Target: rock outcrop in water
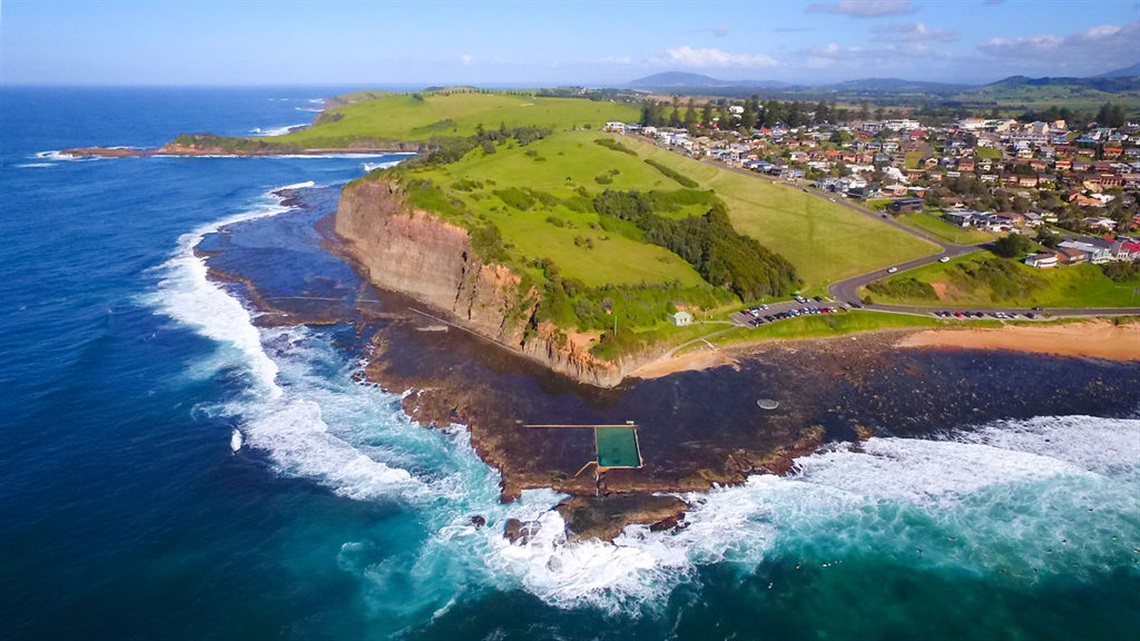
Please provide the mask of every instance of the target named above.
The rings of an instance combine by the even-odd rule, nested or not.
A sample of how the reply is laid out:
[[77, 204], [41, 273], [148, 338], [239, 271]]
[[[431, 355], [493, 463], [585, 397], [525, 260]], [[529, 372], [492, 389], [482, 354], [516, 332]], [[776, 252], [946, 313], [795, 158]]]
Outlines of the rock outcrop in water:
[[432, 213], [409, 206], [398, 184], [388, 176], [357, 181], [345, 187], [336, 213], [335, 231], [345, 242], [345, 248], [372, 284], [384, 289], [403, 293], [446, 315], [454, 323], [543, 364], [578, 381], [609, 388], [621, 382], [626, 368], [639, 363], [614, 363], [598, 359], [589, 352], [564, 340], [555, 327], [534, 317], [541, 296], [535, 288], [524, 286], [520, 277], [505, 265], [482, 262], [473, 250], [471, 238], [467, 230]]

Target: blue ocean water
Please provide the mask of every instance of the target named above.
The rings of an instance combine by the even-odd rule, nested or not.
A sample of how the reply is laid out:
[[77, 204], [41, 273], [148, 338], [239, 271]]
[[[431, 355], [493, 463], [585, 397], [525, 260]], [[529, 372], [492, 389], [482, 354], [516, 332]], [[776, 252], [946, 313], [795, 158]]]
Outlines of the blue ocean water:
[[[463, 429], [429, 430], [413, 425], [400, 410], [400, 396], [353, 382], [359, 356], [341, 348], [348, 327], [256, 329], [241, 298], [209, 281], [193, 247], [218, 229], [281, 223], [265, 242], [319, 248], [304, 217], [283, 207], [272, 191], [291, 184], [329, 191], [389, 158], [160, 158], [66, 161], [51, 151], [91, 145], [158, 146], [179, 132], [262, 133], [309, 121], [319, 99], [340, 89], [5, 89], [0, 94], [0, 399], [0, 637], [17, 639], [338, 639], [759, 638], [788, 639], [1126, 638], [1140, 633], [1140, 420], [1055, 416], [987, 425], [936, 441], [873, 438], [859, 449], [841, 445], [799, 460], [798, 472], [789, 478], [755, 477], [747, 485], [693, 497], [688, 528], [675, 535], [631, 528], [614, 544], [564, 542], [556, 515], [543, 513], [561, 497], [550, 491], [527, 492], [520, 503], [499, 504], [497, 474], [473, 454]], [[499, 535], [508, 517], [542, 520], [539, 535], [526, 546], [511, 546]], [[471, 527], [473, 513], [487, 517], [488, 528]]]

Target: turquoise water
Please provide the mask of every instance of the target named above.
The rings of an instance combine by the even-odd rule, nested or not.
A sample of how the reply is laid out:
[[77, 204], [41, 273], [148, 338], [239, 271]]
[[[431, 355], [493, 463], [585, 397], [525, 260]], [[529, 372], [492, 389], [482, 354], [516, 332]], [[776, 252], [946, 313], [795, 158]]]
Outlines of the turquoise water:
[[603, 467], [637, 467], [641, 465], [636, 438], [636, 430], [632, 428], [595, 428], [595, 436], [598, 464]]
[[[800, 460], [789, 478], [755, 476], [747, 485], [684, 497], [695, 506], [676, 535], [631, 527], [613, 544], [566, 544], [558, 515], [545, 512], [562, 497], [550, 491], [528, 491], [519, 503], [500, 504], [497, 472], [476, 457], [461, 426], [432, 431], [413, 425], [401, 411], [400, 395], [352, 382], [361, 367], [350, 327], [256, 329], [239, 295], [210, 283], [193, 247], [222, 228], [252, 244], [251, 226], [279, 225], [246, 249], [259, 260], [272, 260], [275, 245], [318, 249], [307, 215], [285, 209], [271, 191], [292, 184], [323, 194], [388, 158], [165, 158], [64, 161], [51, 151], [82, 144], [156, 146], [182, 130], [242, 134], [307, 122], [318, 99], [334, 89], [120, 90], [5, 89], [0, 114], [2, 317], [0, 376], [4, 405], [0, 459], [0, 637], [18, 639], [374, 639], [731, 638], [786, 639], [1120, 639], [1140, 631], [1140, 420], [1060, 415], [978, 426], [931, 441], [876, 437], [857, 450], [843, 444]], [[507, 518], [538, 519], [543, 525], [529, 545], [511, 546], [499, 535]], [[476, 513], [489, 523], [479, 530], [469, 522]]]

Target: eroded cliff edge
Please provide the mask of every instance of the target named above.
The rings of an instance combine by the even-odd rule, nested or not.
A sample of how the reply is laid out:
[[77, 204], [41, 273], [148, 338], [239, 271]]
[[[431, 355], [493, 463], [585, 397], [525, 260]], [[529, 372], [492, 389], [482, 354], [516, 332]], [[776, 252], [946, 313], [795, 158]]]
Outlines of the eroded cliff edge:
[[618, 362], [602, 361], [582, 346], [573, 344], [560, 329], [536, 317], [541, 294], [508, 266], [484, 261], [474, 251], [469, 231], [435, 214], [410, 206], [395, 176], [380, 176], [355, 181], [344, 187], [335, 218], [335, 231], [345, 243], [345, 248], [374, 286], [408, 295], [447, 317], [449, 321], [537, 361], [559, 373], [598, 387], [614, 387], [630, 371], [655, 355], [647, 354]]

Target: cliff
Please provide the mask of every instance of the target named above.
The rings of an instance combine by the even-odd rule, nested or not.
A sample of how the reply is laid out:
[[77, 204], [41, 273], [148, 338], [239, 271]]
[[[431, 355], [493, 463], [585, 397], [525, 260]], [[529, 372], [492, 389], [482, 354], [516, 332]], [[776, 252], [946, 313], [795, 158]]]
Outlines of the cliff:
[[344, 240], [348, 253], [359, 263], [369, 281], [380, 288], [403, 293], [448, 316], [454, 323], [522, 354], [576, 380], [602, 387], [613, 387], [623, 379], [625, 369], [622, 365], [600, 360], [570, 341], [551, 324], [539, 322], [534, 316], [541, 296], [535, 288], [523, 288], [521, 278], [505, 265], [484, 263], [474, 254], [468, 231], [429, 212], [415, 209], [407, 204], [399, 186], [391, 177], [357, 181], [344, 187], [335, 220], [335, 232]]

